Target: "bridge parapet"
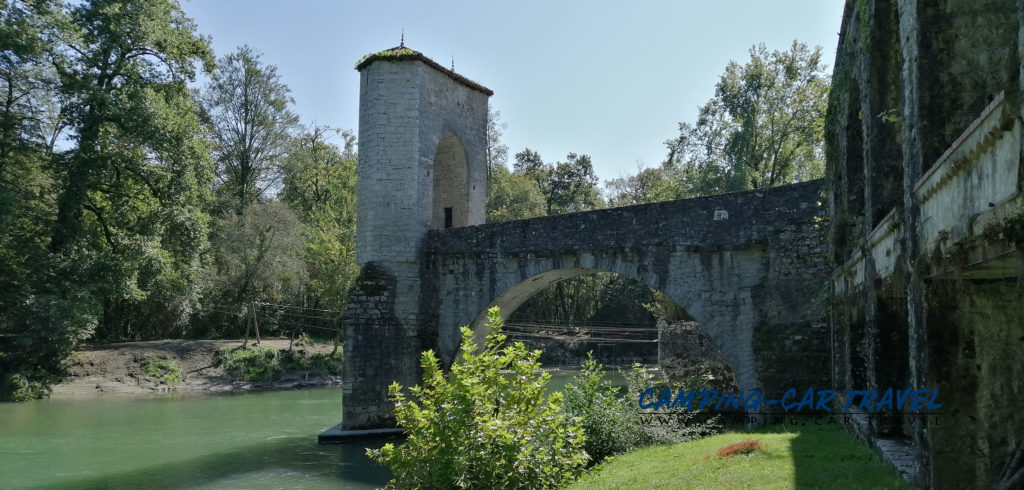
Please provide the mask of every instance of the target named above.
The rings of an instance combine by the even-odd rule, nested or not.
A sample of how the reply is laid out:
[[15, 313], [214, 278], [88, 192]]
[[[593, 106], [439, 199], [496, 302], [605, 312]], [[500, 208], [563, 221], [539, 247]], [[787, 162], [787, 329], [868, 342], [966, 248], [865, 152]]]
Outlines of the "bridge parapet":
[[824, 184], [821, 179], [802, 183], [761, 190], [744, 191], [696, 198], [621, 207], [431, 231], [429, 249], [431, 254], [442, 255], [491, 252], [508, 254], [519, 253], [615, 249], [663, 245], [668, 242], [690, 245], [697, 248], [711, 247], [720, 250], [736, 250], [777, 233], [787, 224], [795, 222], [808, 223], [821, 214], [817, 203]]

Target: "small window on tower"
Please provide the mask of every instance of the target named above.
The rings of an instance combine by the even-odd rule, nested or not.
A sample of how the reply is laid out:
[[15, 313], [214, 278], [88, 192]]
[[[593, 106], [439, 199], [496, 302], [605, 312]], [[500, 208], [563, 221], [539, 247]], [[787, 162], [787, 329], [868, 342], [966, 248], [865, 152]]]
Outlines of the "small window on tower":
[[453, 225], [453, 207], [444, 207], [444, 228], [451, 228]]

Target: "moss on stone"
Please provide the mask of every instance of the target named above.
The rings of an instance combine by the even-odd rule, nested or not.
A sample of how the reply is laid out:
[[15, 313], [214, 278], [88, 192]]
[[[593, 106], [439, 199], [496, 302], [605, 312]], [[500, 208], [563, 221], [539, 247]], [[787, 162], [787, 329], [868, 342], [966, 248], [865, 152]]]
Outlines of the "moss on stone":
[[400, 46], [377, 52], [364, 55], [355, 66], [356, 70], [360, 70], [376, 60], [399, 61], [420, 59], [423, 55], [419, 52], [403, 46]]

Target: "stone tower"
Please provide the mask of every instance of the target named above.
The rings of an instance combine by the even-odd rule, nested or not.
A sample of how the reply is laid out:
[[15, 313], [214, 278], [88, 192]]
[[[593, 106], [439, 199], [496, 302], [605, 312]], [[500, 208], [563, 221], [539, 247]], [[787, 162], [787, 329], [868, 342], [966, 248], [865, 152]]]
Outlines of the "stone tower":
[[390, 404], [384, 403], [388, 386], [395, 380], [407, 387], [418, 382], [420, 351], [436, 347], [436, 332], [426, 331], [435, 328], [437, 311], [426, 311], [420, 279], [428, 230], [482, 224], [485, 220], [486, 186], [486, 128], [489, 97], [493, 92], [403, 45], [366, 56], [355, 67], [360, 73], [359, 157], [357, 175], [357, 224], [356, 259], [362, 268], [344, 317], [345, 348], [342, 428], [347, 430], [390, 426]]

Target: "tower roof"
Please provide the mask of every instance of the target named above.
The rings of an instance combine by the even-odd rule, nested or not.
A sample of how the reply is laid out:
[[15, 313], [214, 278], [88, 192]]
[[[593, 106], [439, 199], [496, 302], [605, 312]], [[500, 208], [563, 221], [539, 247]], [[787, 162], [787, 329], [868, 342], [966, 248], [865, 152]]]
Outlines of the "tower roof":
[[444, 67], [440, 64], [422, 54], [403, 45], [395, 47], [374, 53], [367, 54], [356, 64], [355, 69], [361, 71], [376, 61], [397, 61], [418, 60], [437, 70], [458, 82], [470, 88], [481, 92], [489, 96], [493, 96], [493, 91], [457, 73], [453, 70]]

